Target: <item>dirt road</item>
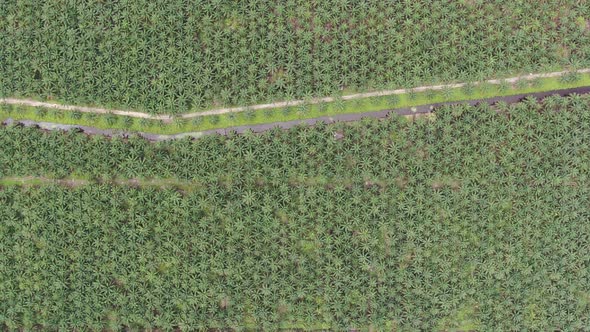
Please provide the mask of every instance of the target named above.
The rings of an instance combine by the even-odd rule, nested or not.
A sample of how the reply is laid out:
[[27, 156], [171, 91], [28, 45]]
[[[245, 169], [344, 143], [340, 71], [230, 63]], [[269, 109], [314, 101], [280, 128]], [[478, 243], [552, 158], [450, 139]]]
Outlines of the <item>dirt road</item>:
[[329, 123], [357, 121], [365, 117], [376, 118], [385, 118], [391, 114], [395, 114], [401, 116], [412, 116], [428, 114], [437, 108], [444, 105], [463, 104], [476, 105], [480, 103], [487, 103], [492, 104], [502, 101], [508, 103], [516, 103], [527, 97], [533, 97], [539, 99], [552, 95], [556, 95], [565, 96], [573, 94], [583, 94], [590, 93], [590, 86], [584, 87], [543, 92], [539, 93], [527, 94], [471, 100], [467, 101], [438, 103], [409, 108], [403, 108], [353, 114], [344, 114], [340, 115], [265, 124], [242, 126], [227, 128], [209, 130], [200, 132], [191, 132], [168, 135], [163, 135], [140, 132], [136, 133], [121, 131], [123, 130], [103, 129], [92, 127], [44, 122], [39, 122], [28, 120], [15, 121], [11, 119], [4, 122], [5, 125], [17, 123], [27, 126], [36, 126], [45, 130], [81, 130], [85, 133], [91, 135], [100, 135], [126, 137], [136, 134], [145, 138], [151, 141], [161, 141], [175, 139], [182, 139], [187, 137], [198, 138], [205, 135], [216, 134], [226, 135], [232, 132], [242, 133], [248, 130], [255, 132], [262, 132], [276, 127], [286, 129], [302, 124], [313, 125], [319, 122]]
[[[0, 103], [38, 107], [42, 107], [67, 111], [77, 111], [86, 113], [109, 114], [157, 120], [171, 121], [175, 116], [169, 115], [155, 115], [133, 111], [101, 108], [97, 107], [90, 107], [43, 102], [30, 99], [4, 98], [6, 99], [0, 99]], [[217, 115], [240, 112], [251, 110], [258, 110], [296, 106], [304, 104], [318, 104], [324, 102], [332, 102], [337, 99], [333, 97], [326, 97], [313, 99], [308, 101], [302, 100], [287, 101], [239, 107], [214, 109], [201, 112], [187, 113], [178, 116], [185, 119], [211, 115]], [[421, 92], [429, 90], [441, 90], [451, 88], [459, 88], [463, 87], [468, 83], [459, 83], [443, 85], [425, 86], [408, 89], [385, 90], [341, 96], [341, 100], [350, 100], [381, 96], [396, 95], [408, 93], [408, 91]], [[539, 78], [546, 78], [559, 77], [569, 72], [567, 71], [549, 73], [533, 74], [503, 79], [493, 79], [484, 82], [489, 84], [514, 83], [520, 80], [531, 80]], [[590, 68], [573, 71], [579, 73], [590, 73]], [[482, 83], [474, 83], [477, 85]]]

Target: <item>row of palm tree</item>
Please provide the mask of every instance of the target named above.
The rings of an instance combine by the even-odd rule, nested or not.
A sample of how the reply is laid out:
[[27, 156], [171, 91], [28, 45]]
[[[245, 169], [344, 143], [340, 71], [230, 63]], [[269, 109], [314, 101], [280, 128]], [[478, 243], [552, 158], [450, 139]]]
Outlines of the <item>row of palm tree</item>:
[[0, 13], [0, 33], [4, 46], [0, 59], [0, 94], [29, 96], [75, 103], [108, 105], [145, 110], [156, 113], [178, 113], [221, 105], [257, 103], [278, 100], [338, 94], [342, 89], [359, 90], [387, 87], [408, 87], [442, 81], [469, 81], [516, 73], [546, 70], [557, 67], [588, 66], [590, 59], [590, 37], [585, 24], [589, 11], [576, 0], [553, 2], [526, 1], [505, 3], [496, 2], [400, 1], [393, 2], [371, 1], [205, 1], [191, 2], [177, 0], [155, 5], [152, 1], [75, 3], [48, 1], [39, 11], [34, 0], [7, 4]]
[[384, 121], [370, 120], [349, 124], [342, 123], [331, 125], [320, 124], [314, 127], [300, 126], [288, 131], [276, 129], [259, 134], [247, 133], [243, 135], [209, 136], [196, 140], [185, 139], [154, 144], [133, 135], [128, 139], [86, 135], [73, 132], [44, 132], [33, 128], [5, 127], [0, 130], [0, 146], [4, 147], [0, 159], [0, 174], [7, 176], [49, 175], [59, 178], [73, 175], [100, 178], [174, 178], [184, 180], [234, 182], [278, 181], [288, 179], [298, 182], [344, 179], [352, 181], [406, 178], [410, 181], [421, 180], [437, 174], [452, 176], [469, 172], [481, 174], [530, 173], [556, 177], [563, 177], [561, 164], [583, 165], [586, 161], [575, 153], [583, 149], [588, 139], [588, 95], [576, 95], [565, 98], [556, 96], [547, 98], [541, 102], [531, 99], [515, 104], [446, 107], [436, 111], [436, 121], [419, 118], [411, 124], [402, 118], [393, 117]]
[[480, 179], [466, 172], [458, 188], [437, 188], [424, 184], [382, 188], [359, 185], [330, 189], [320, 185], [272, 187], [253, 184], [229, 186], [212, 185], [183, 194], [177, 191], [98, 185], [74, 188], [56, 186], [24, 188], [8, 187], [0, 191], [0, 288], [0, 323], [8, 329], [121, 329], [206, 330], [210, 328], [258, 328], [268, 330], [293, 327], [312, 329], [322, 326], [337, 330], [366, 328], [411, 330], [478, 329], [584, 330], [590, 316], [586, 303], [590, 287], [586, 255], [590, 237], [590, 229], [587, 222], [588, 185], [541, 184], [534, 187], [526, 183], [505, 181], [494, 174]]
[[[18, 126], [0, 127], [0, 326], [7, 330], [122, 330], [158, 329], [165, 330], [257, 329], [492, 330], [583, 330], [589, 325], [590, 263], [589, 184], [590, 95], [529, 99], [510, 105], [448, 106], [434, 111], [434, 117], [417, 117], [413, 122], [401, 117], [280, 130], [154, 143], [137, 137], [108, 139], [76, 132], [49, 132]], [[31, 185], [29, 178], [90, 178], [90, 184], [63, 181], [61, 185]], [[186, 184], [174, 188], [163, 181], [172, 178]], [[145, 177], [163, 182], [145, 186]], [[13, 185], [21, 177], [26, 185]]]

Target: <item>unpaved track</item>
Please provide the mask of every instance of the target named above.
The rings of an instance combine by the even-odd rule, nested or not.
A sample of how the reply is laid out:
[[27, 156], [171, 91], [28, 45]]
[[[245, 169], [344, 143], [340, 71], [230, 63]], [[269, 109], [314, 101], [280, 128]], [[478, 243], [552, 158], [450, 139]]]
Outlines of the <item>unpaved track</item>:
[[197, 188], [203, 186], [200, 182], [192, 180], [182, 180], [171, 178], [156, 178], [152, 179], [136, 178], [117, 178], [105, 180], [106, 179], [97, 179], [91, 180], [75, 178], [50, 178], [43, 176], [9, 176], [5, 177], [0, 177], [0, 186], [8, 184], [14, 184], [24, 186], [31, 185], [35, 186], [39, 184], [55, 184], [72, 188], [77, 187], [86, 186], [92, 184], [107, 184], [123, 186], [142, 187], [148, 187], [152, 186], [159, 187], [170, 187], [183, 188], [181, 187]]
[[[146, 113], [122, 110], [59, 104], [38, 101], [30, 99], [5, 98], [0, 100], [0, 103], [38, 107], [42, 107], [70, 111], [77, 111], [86, 113], [109, 114], [156, 120], [170, 121], [175, 117], [171, 115], [153, 115]], [[229, 113], [234, 113], [252, 110], [259, 110], [303, 105], [304, 104], [318, 104], [324, 102], [334, 102], [338, 98], [330, 97], [312, 99], [308, 101], [302, 100], [287, 101], [239, 107], [215, 109], [201, 112], [188, 113], [177, 116], [183, 118], [192, 118], [210, 115], [219, 115]], [[404, 94], [410, 91], [418, 92], [422, 92], [430, 90], [440, 90], [452, 88], [460, 88], [465, 86], [469, 83], [459, 83], [443, 85], [425, 86], [408, 89], [386, 90], [341, 96], [341, 100], [350, 100], [373, 97]], [[520, 80], [531, 80], [539, 78], [549, 78], [558, 77], [568, 73], [590, 73], [590, 68], [573, 71], [563, 71], [557, 72], [526, 75], [504, 79], [494, 79], [485, 81], [484, 83], [499, 84], [503, 82], [510, 83], [514, 83]], [[479, 85], [482, 82], [476, 82], [475, 85]]]
[[392, 114], [403, 116], [413, 117], [419, 115], [428, 115], [435, 109], [445, 105], [463, 104], [476, 105], [482, 103], [494, 104], [498, 102], [515, 103], [520, 101], [527, 97], [532, 97], [540, 99], [553, 95], [567, 96], [574, 94], [585, 94], [590, 93], [590, 86], [583, 87], [527, 94], [522, 94], [516, 95], [464, 101], [437, 103], [410, 108], [404, 108], [352, 114], [345, 114], [315, 118], [281, 122], [216, 129], [199, 132], [191, 132], [167, 135], [163, 135], [140, 132], [126, 132], [122, 130], [102, 129], [91, 127], [75, 125], [68, 125], [46, 122], [39, 122], [28, 120], [22, 120], [16, 121], [9, 119], [2, 124], [8, 125], [18, 123], [27, 126], [36, 126], [45, 130], [80, 130], [89, 135], [103, 135], [113, 137], [127, 137], [133, 135], [138, 135], [150, 141], [161, 141], [188, 138], [199, 138], [205, 135], [217, 134], [226, 135], [234, 132], [239, 134], [248, 130], [257, 133], [275, 128], [288, 129], [302, 124], [313, 125], [319, 122], [329, 123], [357, 121], [363, 118], [376, 118], [380, 119], [385, 118]]

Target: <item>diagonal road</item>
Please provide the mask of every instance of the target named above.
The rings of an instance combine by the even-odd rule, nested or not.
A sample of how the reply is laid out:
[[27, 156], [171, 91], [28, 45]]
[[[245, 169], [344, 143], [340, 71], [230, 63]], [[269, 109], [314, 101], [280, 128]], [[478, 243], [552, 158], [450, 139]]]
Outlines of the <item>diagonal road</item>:
[[[56, 109], [67, 111], [77, 111], [85, 113], [108, 114], [112, 114], [137, 118], [143, 118], [157, 120], [171, 121], [175, 116], [169, 115], [155, 115], [133, 111], [80, 106], [51, 103], [28, 99], [8, 98], [0, 99], [0, 103], [18, 105]], [[306, 101], [302, 100], [287, 101], [239, 107], [213, 109], [201, 112], [187, 113], [177, 116], [183, 118], [192, 118], [210, 115], [217, 115], [247, 111], [252, 110], [260, 110], [292, 106], [296, 106], [304, 104], [318, 104], [324, 102], [334, 102], [338, 98], [330, 97], [324, 97]], [[463, 87], [469, 83], [457, 83], [442, 85], [424, 86], [408, 89], [385, 90], [347, 95], [341, 97], [342, 100], [350, 100], [381, 96], [396, 95], [408, 93], [408, 91], [421, 92], [432, 90], [439, 90]], [[484, 81], [483, 83], [500, 84], [503, 82], [514, 83], [520, 80], [532, 80], [540, 78], [550, 78], [559, 77], [565, 74], [574, 72], [579, 73], [590, 73], [590, 68], [573, 71], [565, 71], [546, 73], [532, 74], [504, 79], [495, 79]], [[474, 85], [483, 84], [479, 82]]]
[[242, 133], [248, 130], [257, 133], [275, 128], [288, 129], [302, 124], [313, 125], [319, 122], [329, 123], [357, 121], [363, 118], [385, 118], [392, 114], [396, 114], [400, 116], [407, 116], [426, 115], [431, 113], [435, 109], [445, 105], [462, 104], [476, 105], [482, 103], [494, 104], [498, 102], [515, 103], [529, 97], [540, 99], [553, 95], [566, 96], [574, 94], [585, 94], [590, 93], [590, 86], [583, 87], [549, 91], [544, 92], [487, 98], [456, 102], [451, 102], [437, 103], [410, 108], [403, 108], [353, 114], [345, 114], [298, 120], [254, 125], [239, 126], [227, 128], [215, 129], [199, 132], [191, 132], [167, 135], [163, 135], [140, 132], [127, 132], [120, 130], [106, 129], [84, 126], [22, 120], [16, 121], [9, 119], [3, 123], [4, 125], [19, 123], [25, 126], [36, 126], [45, 130], [81, 130], [85, 133], [91, 135], [100, 135], [126, 137], [136, 134], [145, 138], [151, 141], [161, 141], [175, 139], [181, 139], [189, 137], [194, 138], [198, 138], [207, 135], [216, 134], [227, 135], [231, 133]]

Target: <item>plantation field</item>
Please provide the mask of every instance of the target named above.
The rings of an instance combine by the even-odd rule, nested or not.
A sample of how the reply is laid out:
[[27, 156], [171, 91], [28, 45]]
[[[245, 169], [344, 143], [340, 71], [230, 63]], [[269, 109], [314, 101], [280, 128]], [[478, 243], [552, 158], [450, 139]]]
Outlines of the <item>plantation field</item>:
[[0, 325], [8, 329], [121, 329], [204, 330], [208, 328], [265, 329], [289, 328], [378, 331], [454, 330], [585, 330], [590, 324], [590, 207], [590, 96], [574, 96], [566, 98], [550, 97], [541, 102], [530, 100], [511, 105], [443, 107], [430, 117], [386, 119], [268, 131], [258, 135], [207, 136], [200, 139], [153, 143], [134, 137], [126, 140], [14, 127], [0, 127]]
[[465, 82], [525, 73], [587, 67], [590, 63], [590, 7], [586, 0], [544, 1], [388, 1], [366, 0], [282, 1], [250, 0], [246, 1], [212, 0], [193, 1], [175, 0], [163, 3], [145, 0], [129, 2], [103, 1], [43, 1], [24, 0], [2, 3], [0, 10], [0, 79], [0, 96], [28, 97], [80, 105], [95, 105], [160, 113], [176, 114], [229, 105], [249, 105], [271, 101], [297, 99], [384, 88], [407, 88], [427, 84], [456, 81]]

